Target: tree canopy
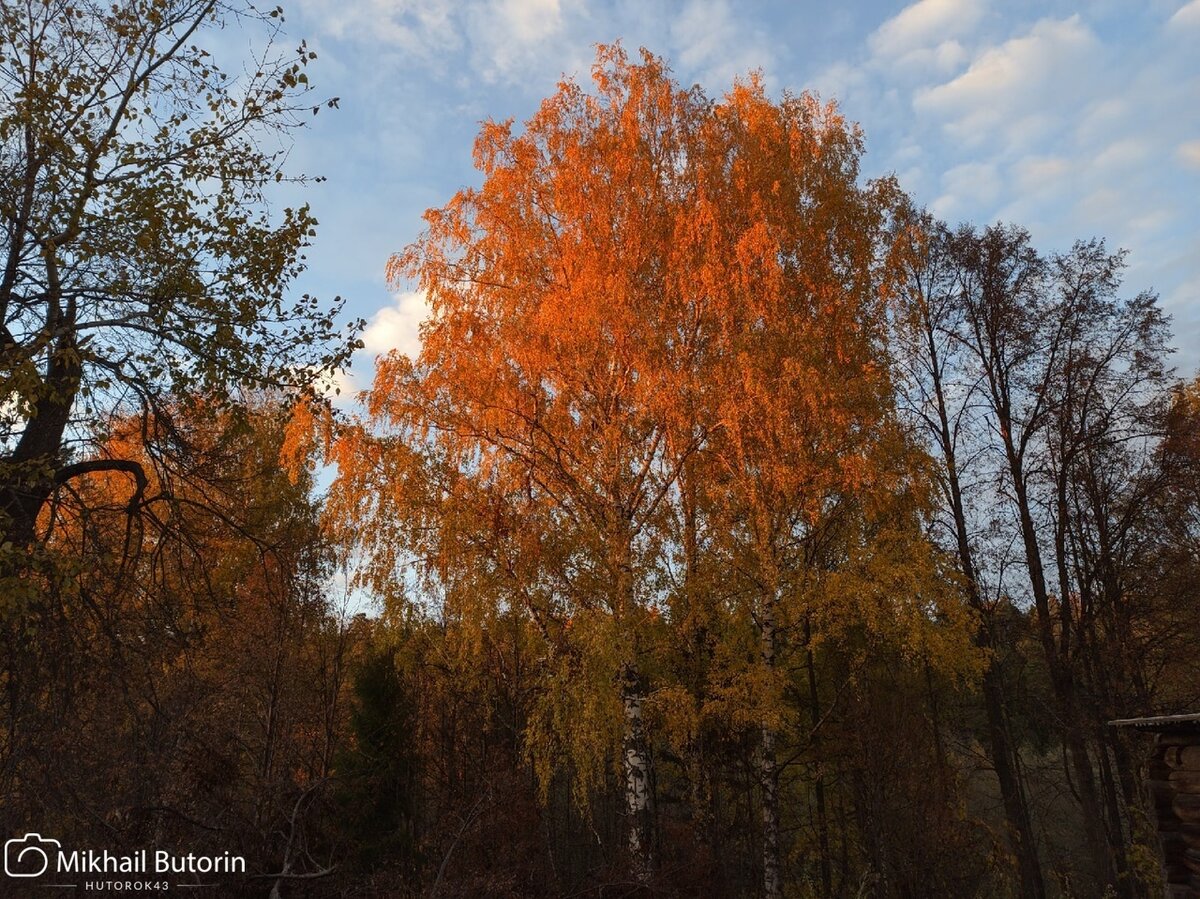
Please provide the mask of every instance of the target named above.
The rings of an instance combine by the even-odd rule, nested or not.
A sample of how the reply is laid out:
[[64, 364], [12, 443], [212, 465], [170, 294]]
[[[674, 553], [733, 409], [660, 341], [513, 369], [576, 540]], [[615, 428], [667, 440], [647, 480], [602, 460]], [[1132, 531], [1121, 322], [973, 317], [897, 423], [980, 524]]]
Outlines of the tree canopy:
[[[311, 99], [305, 68], [315, 55], [303, 44], [288, 52], [274, 46], [281, 13], [205, 0], [130, 0], [112, 5], [54, 0], [46, 3], [6, 4], [0, 14], [0, 219], [0, 515], [5, 543], [25, 547], [33, 538], [38, 514], [54, 490], [86, 468], [121, 468], [141, 480], [131, 460], [100, 460], [88, 442], [109, 417], [143, 413], [165, 420], [173, 399], [202, 395], [214, 402], [241, 388], [297, 388], [310, 384], [319, 371], [345, 362], [355, 340], [339, 320], [341, 300], [326, 308], [314, 297], [293, 297], [289, 286], [303, 267], [303, 252], [316, 223], [307, 205], [272, 212], [269, 188], [286, 177], [286, 135], [323, 104]], [[226, 20], [264, 30], [264, 48], [244, 71], [229, 75], [204, 40]]]
[[[860, 134], [831, 107], [806, 94], [772, 102], [758, 78], [740, 82], [719, 102], [674, 83], [662, 61], [649, 54], [631, 62], [619, 47], [600, 48], [593, 72], [594, 94], [566, 81], [519, 132], [509, 122], [484, 124], [475, 149], [483, 183], [426, 214], [426, 236], [391, 260], [393, 279], [414, 279], [432, 307], [418, 359], [393, 354], [381, 360], [367, 402], [372, 418], [341, 430], [330, 452], [340, 469], [329, 508], [342, 533], [366, 553], [366, 583], [389, 596], [403, 591], [412, 569], [463, 623], [492, 622], [503, 607], [531, 617], [545, 668], [525, 737], [547, 788], [562, 758], [573, 767], [584, 805], [614, 760], [625, 790], [628, 852], [643, 880], [655, 865], [650, 724], [692, 733], [715, 722], [759, 735], [766, 891], [781, 893], [776, 733], [792, 716], [785, 698], [794, 634], [862, 624], [885, 631], [879, 612], [906, 631], [927, 615], [836, 604], [865, 540], [924, 541], [918, 525], [894, 512], [920, 456], [897, 428], [885, 355], [888, 299], [895, 279], [888, 224], [901, 194], [891, 181], [859, 185]], [[661, 656], [687, 622], [675, 616], [683, 592], [723, 654], [750, 639], [754, 660], [713, 660], [700, 683], [680, 684]], [[696, 527], [730, 574], [704, 593], [695, 583]], [[691, 719], [665, 704], [673, 695], [695, 710]], [[859, 569], [861, 592], [881, 573]], [[932, 608], [947, 604], [930, 589]]]
[[[284, 51], [281, 10], [199, 0], [44, 1], [0, 6], [0, 830], [54, 835], [64, 846], [241, 855], [247, 871], [176, 885], [282, 896], [738, 896], [883, 899], [990, 897], [1144, 899], [1193, 886], [1200, 843], [1200, 749], [1176, 733], [1156, 749], [1110, 720], [1197, 710], [1200, 552], [1200, 388], [1169, 371], [1169, 323], [1153, 293], [1124, 290], [1125, 253], [1095, 238], [1047, 251], [1017, 224], [950, 225], [919, 209], [894, 177], [863, 177], [864, 134], [831, 101], [769, 88], [752, 72], [717, 96], [680, 84], [660, 57], [601, 45], [587, 81], [565, 79], [526, 122], [486, 120], [474, 145], [478, 179], [425, 214], [425, 231], [386, 265], [391, 288], [419, 290], [430, 306], [418, 354], [384, 353], [357, 406], [336, 409], [318, 385], [360, 345], [340, 303], [297, 294], [316, 220], [306, 205], [278, 208], [309, 181], [285, 167], [291, 133], [325, 104], [312, 98], [307, 45]], [[225, 60], [218, 29], [231, 24], [264, 40], [246, 61]], [[1152, 821], [1169, 811], [1174, 825], [1161, 870]]]

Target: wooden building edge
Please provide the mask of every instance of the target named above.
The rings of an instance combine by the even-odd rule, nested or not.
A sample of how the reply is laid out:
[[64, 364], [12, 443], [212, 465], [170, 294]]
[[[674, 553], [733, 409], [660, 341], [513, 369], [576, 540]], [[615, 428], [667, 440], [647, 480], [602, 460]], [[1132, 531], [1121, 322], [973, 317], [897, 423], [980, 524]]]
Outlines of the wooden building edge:
[[1109, 725], [1154, 735], [1154, 744], [1149, 763], [1148, 782], [1162, 856], [1166, 899], [1200, 899], [1200, 713], [1117, 719]]

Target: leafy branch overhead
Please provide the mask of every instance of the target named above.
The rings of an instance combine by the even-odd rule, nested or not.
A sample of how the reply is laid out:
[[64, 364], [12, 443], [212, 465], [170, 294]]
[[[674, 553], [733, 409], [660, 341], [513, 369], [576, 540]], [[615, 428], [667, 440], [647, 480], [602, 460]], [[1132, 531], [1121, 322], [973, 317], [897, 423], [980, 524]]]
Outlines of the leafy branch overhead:
[[[38, 4], [5, 4], [0, 14], [0, 266], [0, 509], [11, 521], [11, 533], [24, 540], [70, 445], [82, 437], [77, 425], [113, 414], [160, 408], [168, 395], [200, 394], [219, 399], [240, 388], [304, 388], [321, 371], [344, 364], [357, 342], [340, 320], [342, 301], [293, 296], [289, 287], [305, 265], [304, 253], [317, 223], [307, 204], [273, 210], [269, 187], [308, 179], [285, 174], [289, 134], [324, 103], [314, 101], [305, 69], [316, 56], [304, 45], [283, 49], [280, 12], [202, 0], [135, 0], [111, 5], [52, 1]], [[209, 45], [224, 25], [261, 32], [262, 49], [239, 70], [226, 71]]]

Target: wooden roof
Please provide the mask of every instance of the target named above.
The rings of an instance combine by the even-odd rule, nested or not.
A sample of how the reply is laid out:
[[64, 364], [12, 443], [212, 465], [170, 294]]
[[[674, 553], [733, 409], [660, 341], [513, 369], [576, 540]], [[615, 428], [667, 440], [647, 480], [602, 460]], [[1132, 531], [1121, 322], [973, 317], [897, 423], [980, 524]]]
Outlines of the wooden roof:
[[1158, 732], [1163, 731], [1175, 731], [1200, 732], [1200, 713], [1136, 718], [1119, 719], [1108, 722], [1110, 726], [1123, 727], [1130, 727], [1135, 729]]

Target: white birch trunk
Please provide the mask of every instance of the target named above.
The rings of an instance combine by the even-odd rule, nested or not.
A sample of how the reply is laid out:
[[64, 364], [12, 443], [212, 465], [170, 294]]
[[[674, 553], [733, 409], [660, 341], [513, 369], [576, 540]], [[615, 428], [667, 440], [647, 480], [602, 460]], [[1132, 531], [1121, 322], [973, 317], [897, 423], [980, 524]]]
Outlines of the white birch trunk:
[[650, 764], [642, 721], [643, 701], [636, 673], [627, 666], [622, 678], [622, 696], [625, 719], [625, 731], [623, 763], [625, 782], [626, 813], [628, 821], [628, 845], [634, 876], [643, 883], [649, 879], [652, 866], [652, 851], [650, 826], [651, 798]]
[[[643, 724], [643, 686], [635, 661], [626, 661], [620, 669], [619, 678], [624, 717], [623, 762], [625, 789], [628, 846], [632, 871], [638, 881], [644, 883], [649, 880], [653, 866], [651, 761]], [[620, 621], [631, 622], [636, 601], [632, 557], [632, 535], [626, 527], [620, 527], [614, 535], [610, 546], [612, 570], [615, 576], [614, 613]]]

